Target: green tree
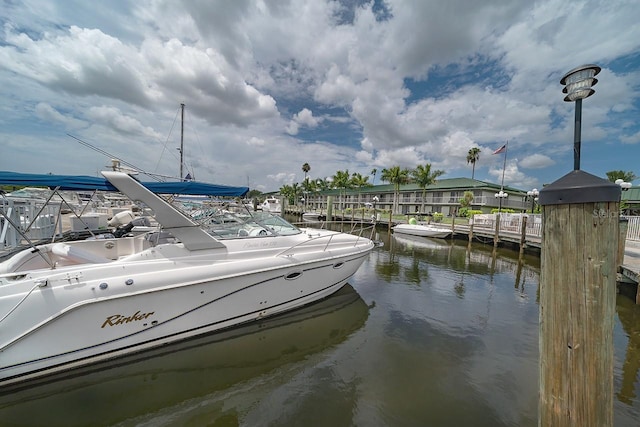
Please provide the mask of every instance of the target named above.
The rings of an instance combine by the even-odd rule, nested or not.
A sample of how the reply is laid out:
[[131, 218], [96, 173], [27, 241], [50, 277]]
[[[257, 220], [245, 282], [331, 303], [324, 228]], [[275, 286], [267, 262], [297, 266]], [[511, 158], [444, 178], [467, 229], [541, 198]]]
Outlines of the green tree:
[[373, 178], [372, 185], [375, 185], [375, 180], [377, 172], [377, 169], [375, 168], [373, 168], [370, 173], [370, 175], [373, 175]]
[[[337, 171], [332, 178], [333, 179], [332, 183], [333, 187], [340, 190], [340, 206], [342, 206], [342, 200], [343, 192], [346, 198], [346, 189], [352, 188], [352, 183], [350, 175], [348, 169], [344, 171]], [[344, 207], [341, 207], [341, 210], [344, 210]]]
[[294, 191], [292, 186], [287, 184], [284, 184], [279, 190], [280, 195], [287, 199], [290, 202], [294, 196]]
[[[355, 188], [360, 189], [364, 187], [368, 187], [372, 186], [368, 181], [368, 176], [363, 176], [362, 174], [358, 173], [353, 173], [351, 177], [351, 184], [353, 188]], [[358, 198], [360, 199], [360, 194], [358, 194]]]
[[462, 198], [459, 199], [459, 204], [460, 202], [461, 207], [466, 208], [470, 207], [473, 201], [474, 197], [474, 196], [473, 192], [469, 191], [465, 191]]
[[609, 181], [614, 182], [618, 179], [622, 179], [626, 182], [632, 183], [637, 177], [634, 173], [630, 171], [626, 172], [621, 170], [614, 170], [612, 171], [606, 172], [607, 177]]
[[427, 186], [435, 184], [437, 178], [446, 172], [442, 170], [431, 170], [432, 166], [429, 162], [428, 164], [424, 165], [418, 165], [415, 169], [411, 171], [411, 175], [414, 181], [422, 190], [422, 195], [421, 212], [424, 212], [424, 203], [426, 192], [426, 188]]
[[381, 176], [381, 180], [388, 182], [394, 185], [394, 192], [393, 211], [395, 214], [398, 210], [398, 206], [399, 192], [400, 185], [403, 185], [409, 182], [409, 176], [410, 172], [408, 168], [401, 169], [400, 166], [394, 166], [388, 169], [386, 168], [382, 170]]
[[304, 179], [306, 182], [307, 178], [307, 175], [310, 170], [311, 169], [309, 164], [305, 162], [302, 166], [302, 170], [304, 173]]
[[300, 184], [296, 183], [291, 184], [292, 192], [292, 197], [288, 200], [290, 200], [290, 204], [297, 205], [298, 203], [298, 195], [300, 194], [301, 190]]
[[467, 164], [471, 163], [472, 165], [472, 179], [474, 179], [475, 167], [476, 162], [479, 160], [481, 151], [480, 148], [475, 147], [470, 149], [468, 153], [466, 158], [467, 162]]

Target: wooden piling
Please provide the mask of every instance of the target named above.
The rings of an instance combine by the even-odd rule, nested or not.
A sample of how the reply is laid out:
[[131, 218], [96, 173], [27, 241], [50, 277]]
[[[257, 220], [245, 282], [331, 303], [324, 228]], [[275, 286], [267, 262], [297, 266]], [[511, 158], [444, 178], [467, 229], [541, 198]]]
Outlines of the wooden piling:
[[453, 239], [455, 235], [455, 215], [453, 215], [452, 217], [451, 232], [451, 236], [450, 234], [451, 239]]
[[473, 243], [472, 242], [473, 236], [473, 228], [474, 224], [473, 217], [472, 215], [470, 222], [468, 236], [469, 244]]
[[579, 170], [575, 170], [559, 180], [545, 187], [539, 194], [543, 213], [540, 290], [539, 355], [539, 427], [603, 426], [613, 426], [613, 332], [616, 290], [616, 259], [619, 231], [618, 214], [620, 195], [619, 186]]
[[326, 220], [328, 223], [332, 222], [333, 218], [333, 196], [327, 196], [327, 209]]
[[627, 231], [628, 231], [628, 219], [624, 218], [619, 218], [619, 237], [618, 242], [616, 262], [616, 266], [619, 268], [623, 265]]
[[495, 226], [495, 230], [493, 242], [494, 244], [494, 248], [497, 248], [499, 241], [500, 220], [500, 212], [496, 212]]
[[526, 246], [526, 233], [527, 221], [527, 217], [526, 215], [522, 215], [521, 220], [521, 236], [519, 246], [520, 244], [519, 251], [519, 255], [521, 258], [523, 254]]

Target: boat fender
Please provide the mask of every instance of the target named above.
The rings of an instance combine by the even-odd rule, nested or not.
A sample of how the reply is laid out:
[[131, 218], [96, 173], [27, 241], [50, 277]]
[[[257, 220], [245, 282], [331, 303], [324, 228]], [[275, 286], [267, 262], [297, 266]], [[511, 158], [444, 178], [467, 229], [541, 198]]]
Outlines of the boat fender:
[[416, 218], [412, 217], [409, 220], [409, 224], [412, 225], [417, 225], [417, 221]]
[[115, 227], [129, 223], [135, 219], [135, 216], [132, 211], [129, 210], [120, 212], [115, 215], [107, 222], [110, 227]]

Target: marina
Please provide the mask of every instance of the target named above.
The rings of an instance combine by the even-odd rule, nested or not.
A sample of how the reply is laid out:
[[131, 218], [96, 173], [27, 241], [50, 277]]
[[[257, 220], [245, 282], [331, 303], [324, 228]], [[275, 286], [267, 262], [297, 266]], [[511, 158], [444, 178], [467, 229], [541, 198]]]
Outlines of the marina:
[[[513, 426], [537, 426], [538, 378], [538, 300], [540, 265], [538, 256], [486, 244], [455, 239], [436, 239], [394, 236], [381, 227], [374, 238], [384, 243], [373, 250], [345, 289], [319, 304], [249, 326], [189, 342], [119, 364], [100, 366], [82, 375], [16, 391], [0, 397], [0, 418], [10, 425], [25, 420], [55, 426], [102, 425], [195, 425], [216, 423], [226, 425], [364, 425]], [[620, 292], [616, 297], [614, 389], [615, 427], [633, 427], [640, 421], [640, 341], [640, 310], [631, 297]]]

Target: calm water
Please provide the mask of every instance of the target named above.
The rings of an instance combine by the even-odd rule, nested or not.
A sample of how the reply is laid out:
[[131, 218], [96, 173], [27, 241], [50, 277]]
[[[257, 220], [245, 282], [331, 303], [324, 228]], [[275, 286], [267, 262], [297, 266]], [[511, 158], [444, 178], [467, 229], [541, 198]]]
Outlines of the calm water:
[[[474, 245], [469, 251], [465, 243], [439, 240], [398, 238], [381, 231], [378, 236], [386, 245], [375, 250], [347, 286], [326, 301], [268, 321], [164, 349], [164, 354], [146, 355], [145, 359], [124, 361], [118, 366], [100, 366], [90, 373], [0, 396], [0, 425], [5, 426], [175, 426], [492, 426], [537, 426], [538, 380], [538, 311], [539, 257], [527, 256], [519, 263], [516, 251], [500, 250], [494, 255], [491, 246]], [[615, 426], [640, 426], [640, 308], [629, 298], [619, 294], [614, 335], [615, 351]]]

